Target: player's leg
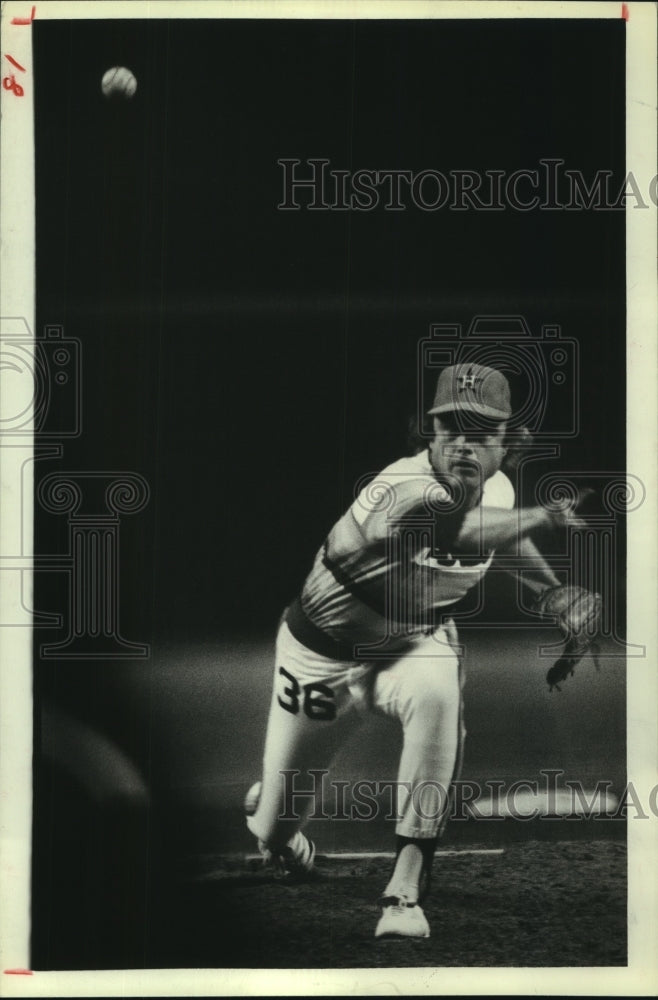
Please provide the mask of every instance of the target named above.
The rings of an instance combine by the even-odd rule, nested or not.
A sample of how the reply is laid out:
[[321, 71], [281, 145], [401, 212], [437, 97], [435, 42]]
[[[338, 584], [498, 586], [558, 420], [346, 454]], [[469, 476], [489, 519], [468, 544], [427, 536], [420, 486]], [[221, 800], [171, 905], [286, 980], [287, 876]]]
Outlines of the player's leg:
[[408, 933], [424, 936], [429, 933], [422, 911], [409, 914], [410, 921], [400, 920], [399, 902], [417, 912], [423, 879], [428, 880], [437, 840], [445, 825], [451, 807], [451, 789], [460, 769], [464, 734], [461, 696], [462, 680], [459, 660], [441, 629], [409, 653], [378, 673], [373, 690], [374, 708], [401, 721], [403, 730], [403, 745], [398, 774], [397, 856], [393, 872], [384, 893], [385, 900], [394, 900], [386, 921], [386, 908], [378, 933], [396, 933], [395, 926], [409, 927]]
[[266, 735], [261, 786], [255, 811], [247, 819], [248, 828], [259, 840], [262, 850], [279, 857], [289, 849], [299, 856], [302, 869], [312, 864], [312, 848], [300, 831], [310, 809], [317, 804], [312, 794], [304, 794], [320, 787], [321, 775], [311, 773], [326, 770], [342, 741], [358, 722], [348, 685], [351, 663], [342, 663], [317, 654], [297, 641], [283, 623], [277, 637], [273, 691]]

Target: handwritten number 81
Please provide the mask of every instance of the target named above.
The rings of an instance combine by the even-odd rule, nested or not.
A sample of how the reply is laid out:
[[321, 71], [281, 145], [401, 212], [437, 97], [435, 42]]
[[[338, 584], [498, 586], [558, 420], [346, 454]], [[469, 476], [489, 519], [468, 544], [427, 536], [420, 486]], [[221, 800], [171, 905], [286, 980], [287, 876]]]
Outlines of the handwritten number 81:
[[16, 80], [13, 74], [9, 77], [5, 77], [2, 82], [5, 90], [12, 90], [17, 97], [21, 97], [24, 95], [24, 91], [21, 85]]

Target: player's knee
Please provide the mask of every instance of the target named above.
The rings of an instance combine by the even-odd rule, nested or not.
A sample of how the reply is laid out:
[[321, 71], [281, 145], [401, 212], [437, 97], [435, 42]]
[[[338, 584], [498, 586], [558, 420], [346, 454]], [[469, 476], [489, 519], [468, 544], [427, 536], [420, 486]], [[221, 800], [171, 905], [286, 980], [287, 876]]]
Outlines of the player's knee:
[[424, 664], [419, 664], [410, 670], [405, 687], [405, 696], [403, 700], [403, 720], [422, 719], [438, 725], [446, 713], [452, 713], [459, 704], [460, 694], [457, 665], [449, 662], [437, 666], [435, 661]]

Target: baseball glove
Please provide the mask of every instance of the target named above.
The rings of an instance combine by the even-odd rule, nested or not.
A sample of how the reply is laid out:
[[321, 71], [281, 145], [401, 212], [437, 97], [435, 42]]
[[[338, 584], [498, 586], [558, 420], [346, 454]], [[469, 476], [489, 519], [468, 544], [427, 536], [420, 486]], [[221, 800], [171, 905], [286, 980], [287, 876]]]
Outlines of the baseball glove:
[[595, 640], [600, 627], [601, 607], [601, 596], [578, 586], [568, 585], [559, 585], [542, 592], [535, 605], [535, 610], [544, 616], [554, 618], [565, 639], [565, 645], [562, 655], [548, 671], [546, 678], [550, 690], [561, 690], [560, 685], [568, 676], [573, 675], [575, 667], [588, 651], [593, 657], [596, 666], [599, 670], [598, 658], [599, 648]]

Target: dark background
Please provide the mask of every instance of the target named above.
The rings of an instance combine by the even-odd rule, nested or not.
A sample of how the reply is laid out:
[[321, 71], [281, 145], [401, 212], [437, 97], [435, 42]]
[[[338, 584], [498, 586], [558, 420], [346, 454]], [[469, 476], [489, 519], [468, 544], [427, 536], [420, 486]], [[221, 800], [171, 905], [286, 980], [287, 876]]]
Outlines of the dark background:
[[[33, 23], [36, 86], [37, 330], [57, 323], [82, 346], [82, 434], [65, 442], [62, 458], [40, 462], [36, 474], [75, 470], [139, 472], [152, 491], [147, 509], [121, 521], [120, 613], [123, 636], [160, 648], [272, 637], [281, 608], [299, 587], [324, 534], [350, 501], [356, 479], [404, 454], [407, 422], [417, 403], [416, 347], [435, 322], [469, 323], [475, 314], [524, 314], [533, 332], [552, 322], [581, 345], [580, 435], [562, 442], [559, 462], [536, 463], [535, 474], [559, 469], [611, 473], [624, 469], [625, 314], [624, 213], [607, 211], [403, 212], [282, 212], [281, 157], [327, 157], [335, 169], [536, 169], [542, 157], [559, 157], [590, 180], [598, 170], [612, 170], [618, 188], [624, 174], [624, 21], [212, 22], [37, 22]], [[79, 791], [50, 765], [41, 738], [41, 708], [49, 704], [110, 734], [151, 777], [165, 766], [153, 749], [153, 699], [134, 696], [133, 678], [144, 684], [154, 663], [40, 662], [39, 643], [62, 635], [41, 629], [35, 645], [35, 702], [37, 712], [35, 898], [50, 915], [35, 921], [35, 956], [42, 966], [100, 961], [92, 946], [54, 933], [70, 917], [71, 905], [56, 913], [48, 889], [58, 864], [49, 842], [71, 842], [72, 815], [104, 826], [80, 801]], [[108, 103], [99, 88], [103, 72], [116, 64], [130, 67], [139, 84], [133, 101]], [[35, 552], [66, 552], [66, 522], [37, 508]], [[35, 608], [68, 613], [62, 574], [36, 574]], [[157, 858], [153, 820], [135, 820], [149, 859]], [[105, 961], [140, 963], [124, 940]], [[140, 885], [149, 881], [137, 849], [134, 863]], [[161, 806], [168, 816], [181, 806], [173, 792]], [[61, 415], [54, 404], [47, 420], [54, 433]], [[97, 869], [96, 848], [88, 847], [90, 872]]]

